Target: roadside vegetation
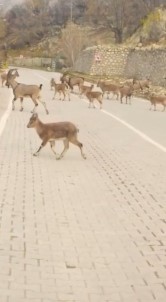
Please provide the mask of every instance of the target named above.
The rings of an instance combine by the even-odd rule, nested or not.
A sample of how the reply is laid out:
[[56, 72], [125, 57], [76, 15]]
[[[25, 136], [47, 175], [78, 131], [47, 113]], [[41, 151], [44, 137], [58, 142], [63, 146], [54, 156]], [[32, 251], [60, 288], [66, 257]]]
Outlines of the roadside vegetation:
[[36, 57], [56, 57], [59, 62], [64, 62], [68, 66], [72, 66], [77, 58], [80, 52], [87, 47], [100, 44], [120, 44], [124, 43], [137, 45], [139, 42], [143, 45], [147, 45], [151, 43], [160, 43], [164, 44], [166, 40], [166, 7], [165, 0], [72, 0], [68, 1], [64, 0], [25, 0], [20, 4], [15, 0], [15, 5], [11, 7], [11, 1], [7, 10], [1, 9], [0, 16], [0, 57], [4, 60], [9, 56], [17, 56], [21, 54], [25, 56]]

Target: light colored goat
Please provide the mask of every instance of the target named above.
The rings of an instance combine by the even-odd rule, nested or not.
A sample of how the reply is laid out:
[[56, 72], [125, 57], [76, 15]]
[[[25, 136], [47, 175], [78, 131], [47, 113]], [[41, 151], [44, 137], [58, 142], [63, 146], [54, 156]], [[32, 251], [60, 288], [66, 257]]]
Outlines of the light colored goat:
[[139, 86], [143, 91], [144, 88], [148, 88], [149, 90], [151, 82], [150, 79], [146, 78], [148, 79], [142, 80], [137, 80], [133, 79], [133, 85], [139, 85]]
[[17, 99], [20, 98], [21, 104], [20, 112], [21, 111], [23, 111], [23, 101], [24, 97], [30, 97], [35, 105], [34, 109], [31, 111], [34, 113], [36, 108], [38, 105], [38, 100], [43, 106], [47, 114], [49, 113], [46, 107], [46, 106], [45, 102], [41, 101], [40, 90], [41, 92], [42, 84], [39, 85], [41, 86], [35, 85], [29, 85], [16, 82], [15, 79], [16, 76], [19, 76], [17, 69], [10, 69], [8, 72], [7, 76], [7, 80], [6, 84], [9, 88], [10, 84], [13, 90], [14, 97], [12, 101], [12, 110], [16, 109], [15, 108], [15, 104], [14, 104]]
[[154, 109], [155, 112], [156, 110], [156, 106], [157, 104], [161, 104], [163, 106], [163, 110], [161, 111], [165, 111], [166, 105], [166, 95], [157, 95], [154, 93], [147, 93], [146, 92], [145, 97], [150, 101], [151, 105], [149, 109], [150, 110], [152, 110], [152, 105]]
[[[38, 134], [42, 141], [42, 142], [38, 150], [32, 155], [36, 156], [39, 155], [40, 150], [49, 142], [50, 144], [51, 149], [56, 156], [56, 159], [61, 159], [67, 151], [69, 148], [69, 144], [70, 142], [75, 145], [78, 146], [81, 152], [81, 156], [85, 159], [87, 158], [83, 152], [83, 145], [82, 143], [78, 141], [77, 137], [78, 129], [73, 123], [69, 122], [44, 123], [39, 119], [37, 114], [36, 113], [31, 116], [27, 126], [29, 128], [35, 128]], [[58, 156], [57, 155], [54, 148], [55, 146], [55, 141], [58, 140], [63, 140], [64, 146], [62, 153]]]
[[86, 97], [88, 98], [89, 102], [89, 108], [91, 108], [91, 104], [93, 104], [93, 108], [95, 108], [94, 101], [96, 100], [98, 101], [100, 105], [100, 109], [102, 109], [102, 105], [103, 93], [99, 91], [90, 91], [86, 92]]
[[70, 102], [70, 89], [67, 83], [56, 83], [54, 79], [52, 77], [52, 85], [55, 91], [54, 90], [54, 94], [53, 99], [55, 99], [56, 92], [57, 93], [59, 93], [60, 101], [61, 99], [61, 95], [63, 95], [63, 102], [65, 99], [66, 95], [68, 95], [68, 99]]
[[104, 95], [105, 92], [107, 92], [107, 97], [108, 99], [108, 95], [111, 93], [113, 93], [114, 96], [115, 94], [118, 100], [119, 96], [119, 93], [120, 85], [115, 84], [99, 80], [97, 84], [97, 87], [100, 87]]
[[[1, 84], [3, 88], [5, 83], [6, 86], [7, 78], [7, 71], [4, 71], [1, 75]], [[16, 72], [13, 76], [13, 78], [16, 78], [18, 76]]]
[[87, 92], [92, 91], [92, 90], [94, 87], [93, 83], [91, 86], [83, 85], [80, 86], [80, 97], [82, 97], [82, 95], [86, 95]]
[[4, 85], [7, 80], [7, 72], [5, 71], [1, 73], [1, 86], [4, 87]]
[[120, 102], [123, 103], [123, 97], [127, 98], [126, 99], [126, 105], [128, 102], [128, 98], [129, 100], [129, 104], [131, 104], [131, 97], [133, 93], [134, 90], [133, 85], [131, 86], [124, 86], [119, 89], [120, 93]]

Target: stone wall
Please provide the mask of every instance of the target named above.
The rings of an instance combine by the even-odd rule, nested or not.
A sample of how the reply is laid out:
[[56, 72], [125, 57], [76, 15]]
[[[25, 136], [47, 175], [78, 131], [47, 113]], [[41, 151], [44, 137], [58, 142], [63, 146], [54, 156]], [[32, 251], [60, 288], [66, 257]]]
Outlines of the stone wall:
[[[74, 67], [75, 70], [79, 72], [89, 73], [99, 75], [111, 75], [111, 76], [115, 75], [120, 75], [124, 74], [127, 58], [131, 49], [124, 47], [115, 47], [103, 46], [99, 46], [97, 47], [93, 47], [89, 48], [82, 52]], [[101, 61], [97, 61], [96, 58], [98, 55]]]
[[[98, 46], [89, 48], [82, 52], [73, 69], [79, 72], [89, 73], [93, 75], [101, 75], [113, 77], [113, 76], [117, 77], [143, 79], [148, 77], [155, 85], [166, 86], [166, 80], [163, 78], [166, 77], [166, 48], [161, 49], [157, 49], [129, 48], [121, 46], [117, 47], [113, 46]], [[96, 61], [96, 55], [99, 55], [101, 61]]]
[[133, 77], [135, 77], [134, 76], [139, 79], [144, 78], [150, 78], [150, 79], [155, 85], [166, 86], [166, 80], [164, 79], [166, 76], [166, 48], [164, 49], [136, 49], [130, 52], [126, 62], [125, 72], [128, 78]]

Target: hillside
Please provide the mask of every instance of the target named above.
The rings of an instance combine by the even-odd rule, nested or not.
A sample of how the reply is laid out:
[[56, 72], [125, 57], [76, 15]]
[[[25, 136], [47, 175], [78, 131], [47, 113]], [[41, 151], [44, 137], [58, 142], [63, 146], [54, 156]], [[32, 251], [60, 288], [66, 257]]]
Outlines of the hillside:
[[[120, 45], [125, 45], [131, 47], [161, 47], [166, 46], [166, 9], [160, 7], [150, 12], [147, 17], [140, 21], [141, 25], [135, 32], [132, 36], [125, 41]], [[36, 43], [30, 47], [27, 45], [26, 47], [18, 49], [9, 49], [8, 52], [9, 56], [19, 56], [21, 52], [21, 54], [25, 56], [34, 57], [47, 57], [56, 58], [56, 61], [66, 58], [66, 52], [63, 47], [61, 43], [61, 33], [65, 27], [61, 26], [55, 26], [52, 34], [48, 33], [40, 42]], [[84, 48], [93, 46], [102, 45], [110, 45], [115, 44], [115, 33], [110, 29], [112, 28], [100, 24], [100, 26], [88, 25], [84, 25], [84, 31], [87, 31], [88, 40], [84, 46]], [[70, 48], [72, 49], [72, 45]]]
[[142, 24], [136, 32], [125, 42], [127, 45], [138, 46], [150, 46], [153, 44], [154, 47], [161, 46], [166, 46], [166, 9], [162, 8], [157, 8], [159, 9], [156, 9], [152, 12], [143, 20], [142, 19]]

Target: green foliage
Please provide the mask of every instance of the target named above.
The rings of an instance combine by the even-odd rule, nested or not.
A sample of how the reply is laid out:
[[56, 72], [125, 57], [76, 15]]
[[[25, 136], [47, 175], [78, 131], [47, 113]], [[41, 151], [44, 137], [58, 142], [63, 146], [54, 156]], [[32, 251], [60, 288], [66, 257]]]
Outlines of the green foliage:
[[6, 22], [5, 19], [4, 20], [1, 16], [0, 19], [0, 39], [2, 39], [6, 36], [7, 30]]
[[159, 10], [156, 10], [154, 11], [150, 13], [149, 13], [147, 17], [141, 20], [141, 25], [148, 30], [152, 25], [154, 23], [161, 21], [161, 18]]

